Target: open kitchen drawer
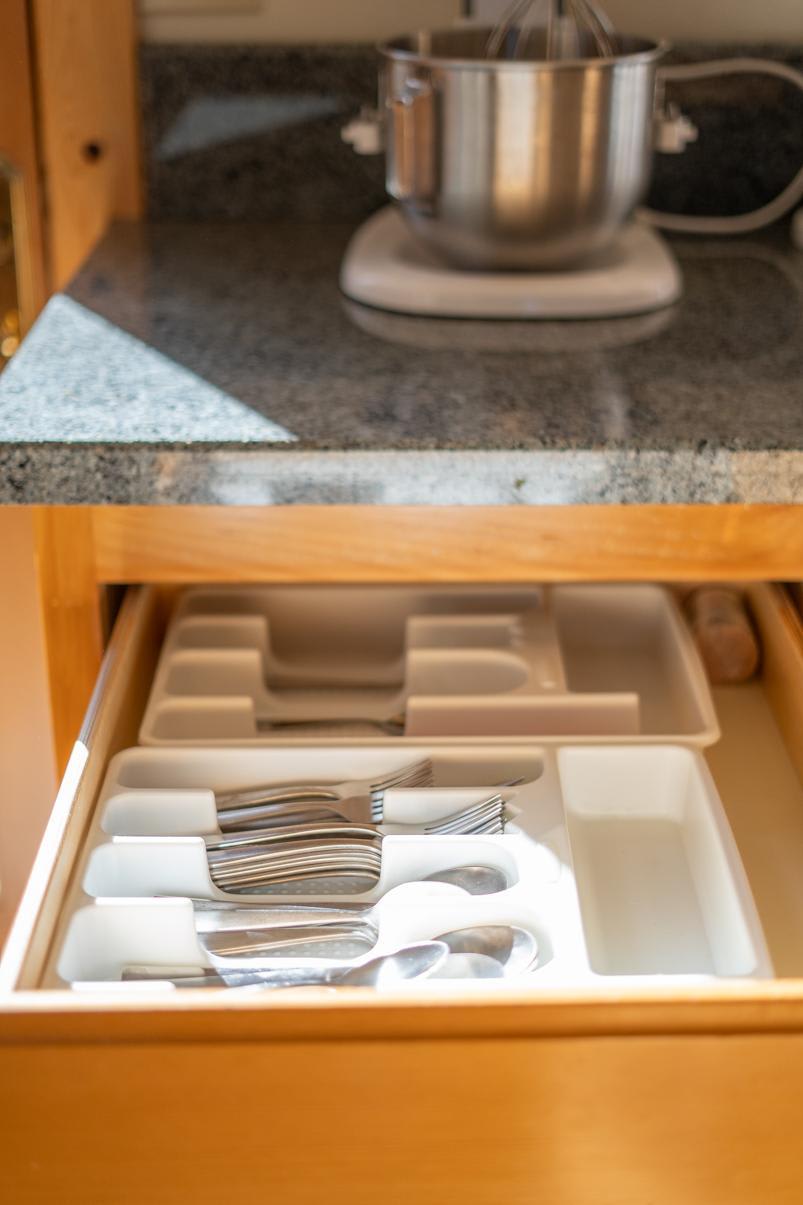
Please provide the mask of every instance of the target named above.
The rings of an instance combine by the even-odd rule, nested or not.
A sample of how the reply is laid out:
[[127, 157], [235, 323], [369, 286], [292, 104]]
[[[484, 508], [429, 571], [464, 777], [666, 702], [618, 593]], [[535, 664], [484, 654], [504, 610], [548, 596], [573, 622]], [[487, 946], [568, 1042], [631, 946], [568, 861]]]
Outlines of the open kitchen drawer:
[[171, 598], [166, 590], [134, 588], [124, 602], [80, 740], [69, 765], [2, 965], [0, 1035], [8, 1157], [0, 1169], [2, 1198], [16, 1202], [210, 1202], [247, 1194], [289, 1202], [407, 1200], [501, 1203], [533, 1201], [631, 1205], [799, 1201], [803, 1057], [803, 787], [803, 634], [799, 617], [779, 587], [755, 586], [748, 593], [766, 654], [762, 682], [714, 692], [723, 738], [705, 753], [741, 853], [776, 975], [646, 987], [633, 982], [606, 993], [581, 985], [536, 992], [508, 986], [480, 995], [306, 991], [255, 996], [196, 992], [138, 998], [42, 988], [65, 927], [64, 906], [74, 888], [108, 763], [117, 752], [137, 743]]

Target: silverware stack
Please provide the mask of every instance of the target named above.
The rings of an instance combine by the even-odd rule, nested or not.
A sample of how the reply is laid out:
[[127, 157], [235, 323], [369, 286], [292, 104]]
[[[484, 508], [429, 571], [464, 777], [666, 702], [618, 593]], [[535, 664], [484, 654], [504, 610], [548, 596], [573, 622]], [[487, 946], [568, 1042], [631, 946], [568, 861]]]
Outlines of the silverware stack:
[[347, 821], [381, 824], [384, 818], [385, 795], [389, 790], [433, 787], [434, 775], [432, 762], [427, 758], [394, 771], [375, 781], [368, 778], [345, 781], [333, 784], [295, 784], [215, 793], [219, 826], [222, 832], [267, 827], [274, 823], [281, 826], [335, 819]]
[[[354, 880], [355, 890], [369, 890], [380, 878], [383, 834], [378, 825], [384, 820], [386, 792], [393, 790], [432, 787], [433, 769], [430, 759], [423, 759], [377, 779], [355, 779], [332, 784], [295, 784], [216, 793], [218, 822], [224, 837], [207, 841], [210, 872], [216, 887], [231, 893], [256, 893], [287, 884], [319, 880]], [[505, 800], [497, 791], [486, 798], [432, 823], [394, 827], [394, 832], [418, 835], [492, 835], [504, 833]]]
[[[175, 976], [168, 967], [142, 965], [123, 968], [124, 981], [169, 980], [178, 988], [213, 987], [285, 988], [306, 986], [365, 987], [390, 986], [405, 980], [433, 977], [487, 979], [516, 978], [536, 968], [539, 957], [538, 942], [532, 933], [520, 927], [506, 924], [484, 924], [442, 933], [432, 940], [415, 943], [357, 964], [346, 962], [329, 966], [260, 967], [253, 962], [254, 957], [279, 949], [283, 943], [275, 934], [266, 942], [254, 942], [255, 934], [220, 934], [201, 939], [212, 965]], [[292, 941], [292, 929], [286, 929], [287, 940]], [[244, 936], [248, 944], [244, 945], [238, 937]]]
[[[228, 768], [193, 766], [194, 783], [168, 804], [170, 814], [161, 825], [170, 829], [172, 816], [185, 833], [194, 831], [192, 874], [198, 894], [185, 895], [190, 872], [172, 874], [168, 861], [163, 886], [158, 886], [160, 871], [149, 872], [148, 890], [167, 900], [180, 897], [191, 904], [194, 935], [185, 930], [188, 916], [172, 912], [172, 934], [153, 942], [154, 961], [141, 958], [149, 943], [136, 939], [109, 972], [114, 980], [167, 982], [181, 988], [391, 987], [403, 981], [430, 978], [484, 980], [519, 978], [539, 965], [538, 925], [528, 915], [523, 926], [512, 924], [507, 904], [494, 900], [518, 884], [511, 851], [492, 840], [505, 833], [509, 791], [527, 780], [518, 777], [500, 781], [506, 764], [494, 756], [469, 769], [436, 754], [400, 765], [405, 755], [387, 751], [356, 761], [375, 770], [372, 776], [338, 781], [325, 756], [273, 759], [225, 758]], [[162, 795], [179, 785], [163, 765], [147, 789], [135, 784], [131, 826], [142, 834], [141, 808], [150, 817], [148, 789]], [[308, 765], [315, 765], [319, 781], [305, 782], [301, 776]], [[119, 812], [110, 827], [115, 835], [128, 825]], [[213, 794], [217, 825], [210, 825], [209, 794]], [[207, 859], [209, 879], [196, 861], [199, 853]], [[338, 758], [335, 763], [346, 769], [351, 759]], [[126, 790], [113, 796], [119, 808]]]
[[[222, 890], [233, 893], [265, 891], [274, 886], [308, 880], [329, 879], [356, 879], [363, 891], [378, 883], [381, 871], [383, 833], [378, 826], [358, 822], [325, 821], [316, 823], [293, 824], [250, 831], [242, 830], [233, 835], [206, 841], [212, 881]], [[436, 822], [424, 825], [394, 826], [394, 832], [415, 835], [499, 835], [505, 831], [505, 799], [497, 791], [490, 796]]]

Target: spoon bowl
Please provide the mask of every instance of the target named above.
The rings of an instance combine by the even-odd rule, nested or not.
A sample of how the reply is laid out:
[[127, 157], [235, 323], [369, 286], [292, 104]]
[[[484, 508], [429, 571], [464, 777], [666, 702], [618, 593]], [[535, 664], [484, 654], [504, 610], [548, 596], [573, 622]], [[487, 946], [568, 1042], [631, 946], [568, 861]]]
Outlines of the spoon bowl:
[[393, 954], [378, 957], [370, 960], [338, 976], [335, 985], [354, 987], [390, 987], [399, 982], [414, 979], [432, 977], [448, 959], [448, 948], [445, 943], [435, 940], [411, 945]]
[[470, 955], [492, 960], [499, 966], [504, 977], [513, 978], [534, 969], [538, 961], [538, 943], [530, 932], [518, 926], [500, 924], [470, 926], [438, 935], [434, 940], [445, 944], [452, 955]]
[[469, 953], [450, 954], [430, 977], [437, 980], [494, 979], [500, 979], [505, 977], [505, 971], [501, 964], [495, 959], [483, 954]]
[[447, 883], [459, 887], [471, 895], [485, 895], [498, 893], [507, 890], [509, 886], [508, 878], [503, 871], [493, 866], [478, 864], [476, 865], [465, 865], [435, 872], [429, 875], [422, 881]]

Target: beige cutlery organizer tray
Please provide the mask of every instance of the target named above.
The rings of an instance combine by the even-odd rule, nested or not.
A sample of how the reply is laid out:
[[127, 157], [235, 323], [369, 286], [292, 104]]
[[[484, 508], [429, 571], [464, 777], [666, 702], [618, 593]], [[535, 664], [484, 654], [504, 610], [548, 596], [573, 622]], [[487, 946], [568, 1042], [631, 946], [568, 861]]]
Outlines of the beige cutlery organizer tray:
[[[388, 836], [383, 840], [381, 879], [370, 892], [322, 896], [293, 893], [293, 902], [377, 902], [378, 954], [467, 925], [505, 923], [526, 927], [539, 941], [539, 963], [517, 985], [539, 991], [577, 986], [617, 992], [629, 981], [645, 987], [726, 977], [771, 975], [772, 969], [748, 884], [713, 781], [699, 752], [678, 746], [499, 744], [492, 746], [386, 743], [382, 746], [322, 746], [258, 749], [135, 749], [124, 751], [111, 761], [44, 985], [74, 984], [78, 991], [123, 995], [174, 992], [171, 984], [120, 982], [125, 965], [145, 963], [189, 968], [209, 965], [196, 937], [192, 897], [243, 903], [287, 903], [287, 894], [226, 896], [210, 881], [203, 836], [217, 832], [214, 791], [304, 779], [335, 780], [382, 776], [410, 762], [429, 756], [434, 770], [432, 788], [389, 792], [384, 811], [388, 824], [425, 822], [450, 812], [459, 796], [467, 804], [501, 780], [524, 779], [510, 794], [510, 822], [504, 836]], [[505, 875], [507, 889], [487, 896], [470, 896], [449, 885], [419, 881], [433, 872], [478, 863], [496, 867]], [[428, 993], [497, 992], [505, 981], [436, 980], [406, 985], [404, 991]], [[284, 966], [288, 960], [271, 958], [268, 965]]]
[[383, 743], [389, 736], [379, 725], [398, 718], [400, 740], [500, 739], [530, 737], [709, 744], [719, 737], [716, 717], [700, 659], [669, 591], [652, 585], [569, 585], [549, 587], [218, 587], [187, 590], [171, 622], [140, 731], [142, 745], [248, 745], [318, 740]]

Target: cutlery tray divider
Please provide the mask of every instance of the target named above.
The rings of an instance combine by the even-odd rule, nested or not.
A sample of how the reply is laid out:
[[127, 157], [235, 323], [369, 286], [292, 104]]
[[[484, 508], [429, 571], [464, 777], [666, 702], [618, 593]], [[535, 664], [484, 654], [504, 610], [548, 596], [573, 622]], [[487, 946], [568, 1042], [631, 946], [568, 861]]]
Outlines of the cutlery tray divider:
[[[565, 989], [570, 986], [609, 990], [633, 981], [644, 983], [769, 974], [772, 969], [747, 882], [713, 782], [699, 752], [679, 746], [432, 746], [383, 746], [195, 750], [133, 749], [119, 754], [110, 764], [80, 871], [48, 973], [53, 984], [63, 985], [63, 979], [118, 975], [125, 961], [152, 963], [161, 961], [205, 965], [194, 937], [191, 896], [243, 903], [375, 903], [390, 892], [376, 953], [471, 923], [514, 923], [530, 928], [544, 953], [537, 968], [521, 982], [525, 990]], [[273, 894], [225, 896], [210, 880], [203, 837], [189, 835], [108, 833], [109, 817], [133, 817], [141, 808], [153, 815], [171, 794], [188, 829], [194, 813], [201, 833], [209, 819], [208, 794], [242, 785], [314, 778], [327, 765], [329, 781], [387, 772], [427, 754], [433, 760], [435, 785], [427, 814], [437, 810], [438, 790], [451, 794], [457, 781], [468, 791], [518, 776], [526, 780], [512, 791], [509, 828], [504, 836], [388, 836], [383, 839], [381, 880], [372, 891], [348, 895]], [[505, 872], [508, 889], [490, 896], [462, 896], [448, 885], [417, 882], [432, 872], [479, 862]], [[672, 841], [661, 875], [626, 858], [618, 879], [599, 870], [607, 863], [611, 839], [624, 850], [655, 852], [644, 838], [644, 826], [659, 834], [670, 825]], [[427, 791], [394, 792], [395, 820], [421, 818]], [[478, 985], [446, 980], [424, 990], [466, 992]], [[601, 816], [615, 830], [594, 829]], [[621, 910], [631, 919], [629, 941]], [[477, 989], [494, 990], [492, 980]]]
[[[168, 631], [139, 736], [144, 745], [270, 744], [319, 741], [383, 743], [388, 737], [372, 722], [400, 718], [404, 726], [398, 740], [498, 740], [533, 737], [603, 740], [680, 741], [701, 746], [718, 738], [716, 717], [700, 659], [670, 593], [658, 586], [582, 586], [536, 587], [272, 587], [194, 588], [185, 592]], [[331, 727], [270, 727], [270, 718], [295, 720], [331, 718]]]

